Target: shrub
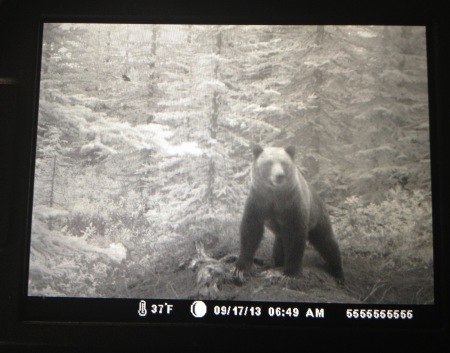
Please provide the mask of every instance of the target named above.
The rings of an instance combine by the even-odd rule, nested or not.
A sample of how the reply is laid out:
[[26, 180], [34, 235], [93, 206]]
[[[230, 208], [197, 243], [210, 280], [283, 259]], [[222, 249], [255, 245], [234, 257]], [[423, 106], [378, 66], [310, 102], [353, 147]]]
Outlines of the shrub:
[[362, 256], [370, 260], [378, 260], [382, 268], [409, 268], [417, 266], [430, 266], [433, 260], [432, 249], [432, 233], [431, 200], [430, 195], [422, 190], [408, 191], [398, 188], [388, 190], [385, 196], [385, 200], [377, 204], [365, 202], [362, 197], [352, 196], [347, 198], [343, 204], [342, 210], [331, 216], [335, 232], [339, 239], [343, 250], [353, 256]]

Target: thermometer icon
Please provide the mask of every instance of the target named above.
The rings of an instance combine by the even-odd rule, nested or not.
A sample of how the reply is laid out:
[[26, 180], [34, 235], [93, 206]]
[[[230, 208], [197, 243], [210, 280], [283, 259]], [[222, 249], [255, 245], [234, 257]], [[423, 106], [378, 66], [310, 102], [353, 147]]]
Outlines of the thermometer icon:
[[143, 317], [147, 315], [146, 302], [145, 300], [141, 300], [139, 303], [139, 308], [138, 312], [139, 316]]

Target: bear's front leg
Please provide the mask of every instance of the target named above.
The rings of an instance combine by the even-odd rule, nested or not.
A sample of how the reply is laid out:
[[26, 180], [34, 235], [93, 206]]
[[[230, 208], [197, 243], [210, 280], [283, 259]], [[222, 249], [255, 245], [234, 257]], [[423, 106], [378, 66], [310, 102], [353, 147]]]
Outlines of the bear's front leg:
[[275, 239], [273, 248], [272, 255], [273, 262], [275, 267], [283, 267], [284, 263], [284, 250], [282, 240], [283, 239], [279, 236], [275, 235]]
[[244, 273], [250, 270], [257, 249], [261, 241], [264, 231], [264, 215], [253, 199], [250, 196], [246, 204], [240, 228], [240, 254], [236, 264], [236, 267], [234, 272], [235, 276], [241, 281], [243, 281]]
[[289, 230], [284, 232], [283, 237], [284, 261], [284, 266], [283, 271], [286, 276], [293, 277], [302, 274], [302, 265], [303, 259], [306, 243], [306, 229], [301, 229], [303, 230], [297, 231]]

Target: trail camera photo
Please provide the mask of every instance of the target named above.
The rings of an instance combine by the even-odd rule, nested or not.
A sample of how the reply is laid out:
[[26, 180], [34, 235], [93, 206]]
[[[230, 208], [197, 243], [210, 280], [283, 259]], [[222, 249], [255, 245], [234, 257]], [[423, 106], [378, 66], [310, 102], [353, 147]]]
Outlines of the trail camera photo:
[[162, 25], [45, 23], [43, 35], [32, 213], [28, 295], [43, 297], [198, 299], [297, 302], [408, 304], [434, 304], [432, 211], [427, 64], [425, 26], [390, 26]]

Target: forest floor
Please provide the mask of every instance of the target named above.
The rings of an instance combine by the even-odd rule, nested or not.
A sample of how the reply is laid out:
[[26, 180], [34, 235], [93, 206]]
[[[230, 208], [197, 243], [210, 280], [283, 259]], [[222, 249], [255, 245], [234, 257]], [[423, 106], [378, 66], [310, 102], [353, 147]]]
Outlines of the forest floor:
[[[189, 299], [211, 299], [222, 300], [300, 302], [390, 304], [433, 304], [433, 268], [418, 268], [405, 271], [386, 270], [381, 274], [378, 266], [362, 258], [348, 257], [343, 252], [346, 281], [344, 285], [337, 284], [334, 278], [327, 273], [322, 260], [314, 249], [308, 248], [305, 253], [303, 268], [303, 275], [297, 278], [287, 278], [282, 275], [281, 269], [272, 268], [262, 260], [254, 264], [251, 274], [246, 277], [243, 283], [238, 283], [233, 277], [235, 254], [201, 260], [199, 265], [192, 265], [196, 260], [184, 264], [170, 271], [155, 273], [137, 283], [131, 284], [127, 290], [132, 297], [172, 298]], [[223, 255], [223, 249], [209, 249], [210, 253]]]

